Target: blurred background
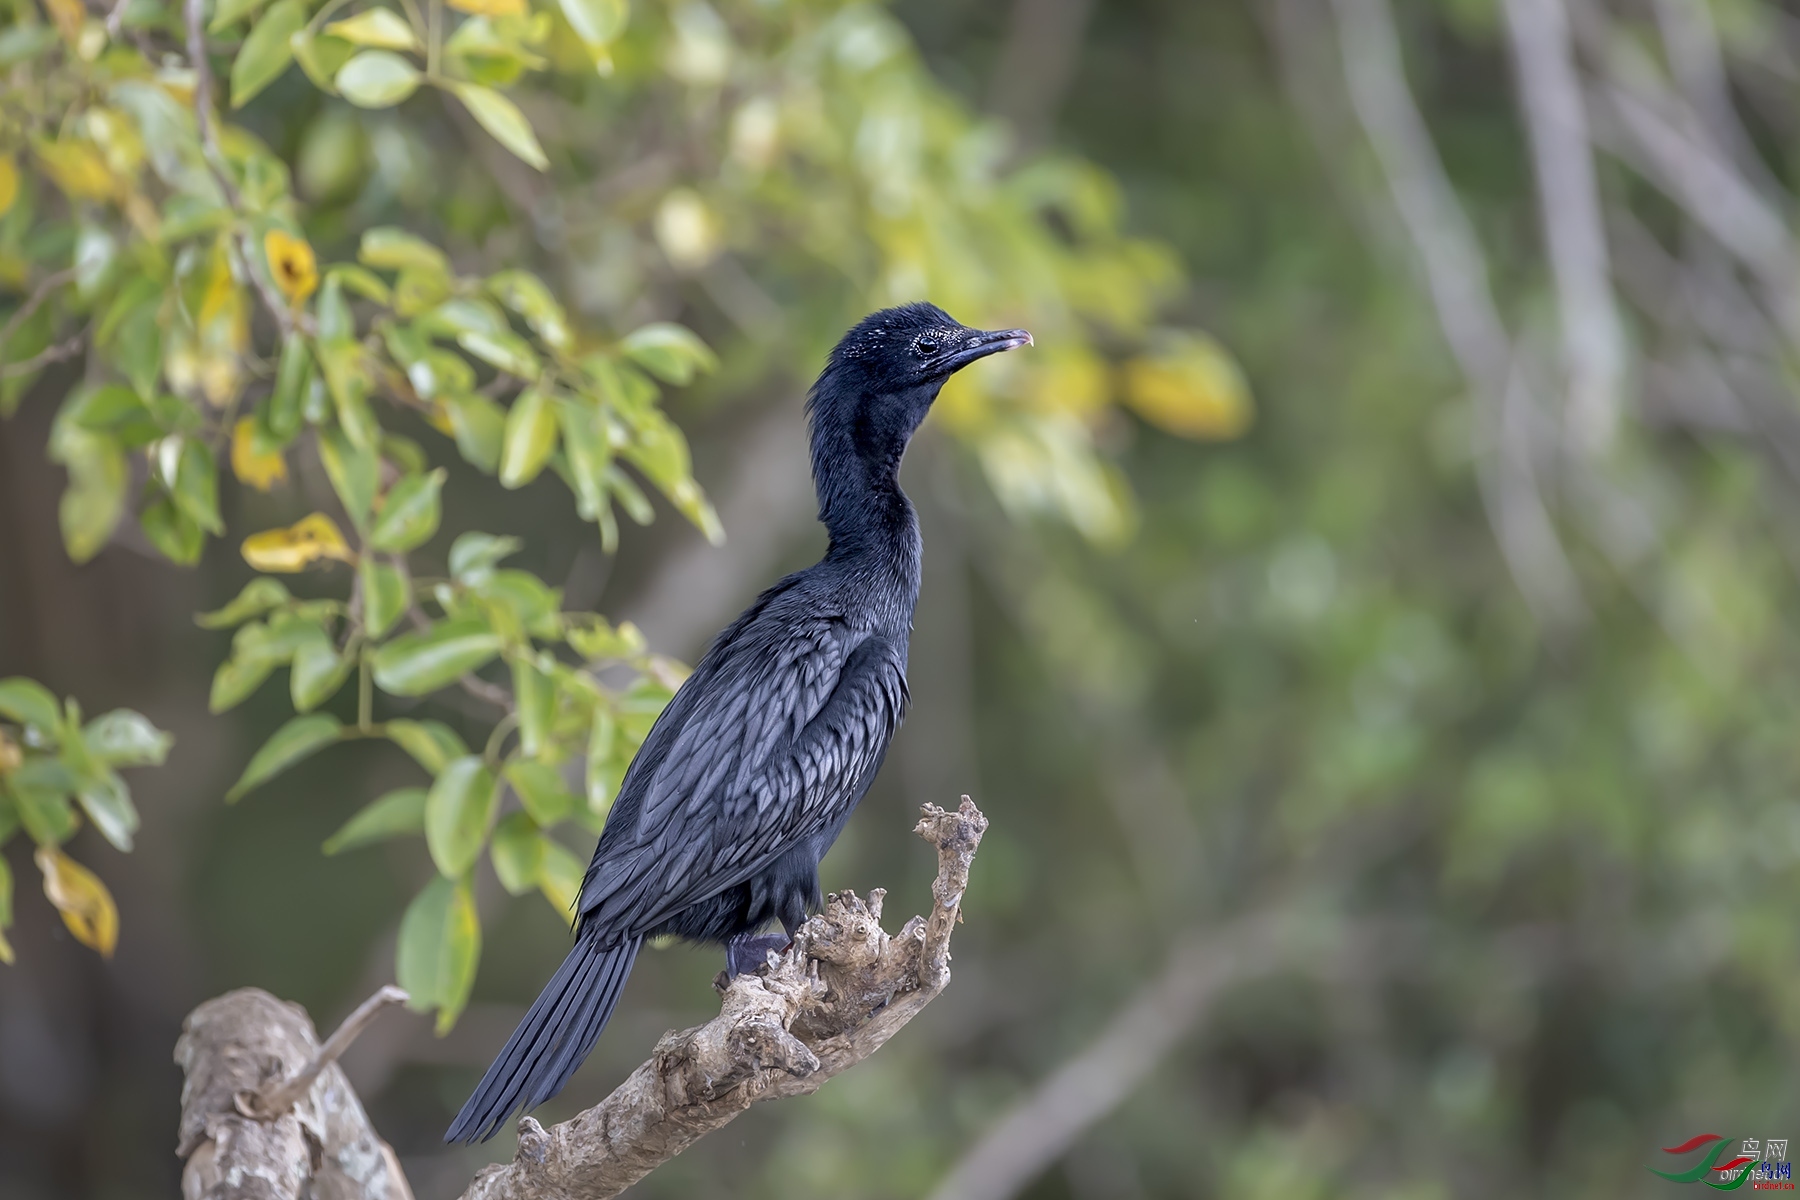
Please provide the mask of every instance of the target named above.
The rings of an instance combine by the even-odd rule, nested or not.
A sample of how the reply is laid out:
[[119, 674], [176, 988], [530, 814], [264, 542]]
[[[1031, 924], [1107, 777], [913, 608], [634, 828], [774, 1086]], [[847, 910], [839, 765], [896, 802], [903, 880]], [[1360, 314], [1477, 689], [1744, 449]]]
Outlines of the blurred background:
[[[1786, 186], [1799, 140], [1800, 22], [1763, 0], [903, 0], [877, 8], [804, 0], [635, 1], [613, 75], [520, 93], [557, 166], [532, 173], [430, 95], [368, 114], [287, 75], [235, 117], [291, 164], [308, 234], [325, 253], [377, 222], [429, 231], [466, 270], [534, 265], [587, 321], [682, 320], [718, 351], [723, 369], [667, 399], [728, 536], [718, 549], [666, 508], [607, 555], [562, 492], [453, 472], [444, 524], [522, 536], [521, 563], [687, 662], [763, 586], [818, 554], [799, 402], [828, 345], [873, 306], [928, 296], [970, 324], [1032, 326], [1038, 349], [947, 393], [905, 464], [927, 551], [910, 671], [914, 707], [884, 771], [825, 866], [826, 888], [887, 886], [891, 915], [924, 910], [932, 853], [908, 833], [918, 805], [971, 794], [993, 820], [968, 894], [950, 990], [878, 1055], [809, 1098], [759, 1107], [637, 1185], [635, 1197], [1626, 1197], [1673, 1190], [1644, 1169], [1701, 1130], [1772, 1139], [1800, 1134], [1795, 888], [1800, 879], [1799, 409], [1800, 265]], [[325, 857], [318, 845], [365, 802], [417, 773], [393, 748], [360, 742], [310, 761], [230, 807], [222, 794], [288, 709], [277, 694], [210, 717], [207, 687], [230, 639], [192, 624], [252, 577], [229, 538], [179, 569], [124, 537], [76, 568], [56, 534], [62, 475], [44, 449], [70, 369], [45, 375], [0, 428], [0, 675], [29, 674], [94, 711], [130, 704], [177, 738], [167, 766], [131, 777], [145, 825], [130, 856], [83, 832], [72, 845], [118, 896], [123, 931], [110, 962], [68, 937], [16, 842], [18, 963], [0, 970], [0, 1194], [12, 1200], [170, 1196], [177, 1191], [175, 1036], [192, 1005], [244, 984], [299, 1002], [327, 1029], [391, 975], [399, 914], [433, 867], [416, 838]], [[512, 1141], [445, 1149], [440, 1132], [561, 954], [564, 935], [542, 902], [506, 897], [483, 865], [476, 880], [486, 948], [468, 1011], [444, 1038], [416, 1015], [385, 1015], [344, 1064], [423, 1200], [448, 1199]], [[645, 955], [598, 1051], [541, 1118], [562, 1119], [606, 1093], [666, 1031], [710, 1016], [718, 955], [679, 947]], [[223, 488], [232, 530], [291, 521], [325, 485], [301, 464], [285, 492]]]

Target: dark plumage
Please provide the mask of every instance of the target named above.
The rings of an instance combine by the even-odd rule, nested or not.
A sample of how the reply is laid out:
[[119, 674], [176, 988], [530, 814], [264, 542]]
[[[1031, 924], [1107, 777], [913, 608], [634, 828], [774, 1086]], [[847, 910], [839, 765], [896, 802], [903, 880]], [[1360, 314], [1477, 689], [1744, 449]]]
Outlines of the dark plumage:
[[726, 945], [733, 972], [753, 966], [771, 941], [756, 932], [778, 921], [789, 939], [821, 899], [817, 867], [871, 782], [905, 711], [908, 632], [919, 588], [921, 546], [916, 517], [897, 480], [905, 447], [951, 373], [989, 354], [1031, 342], [1024, 330], [985, 332], [965, 328], [931, 304], [915, 304], [874, 313], [851, 330], [833, 351], [809, 398], [812, 468], [829, 549], [818, 563], [773, 585], [721, 633], [662, 713], [626, 773], [579, 894], [576, 943], [445, 1135], [448, 1142], [487, 1139], [510, 1115], [554, 1096], [586, 1056], [611, 1014], [643, 940], [665, 934]]

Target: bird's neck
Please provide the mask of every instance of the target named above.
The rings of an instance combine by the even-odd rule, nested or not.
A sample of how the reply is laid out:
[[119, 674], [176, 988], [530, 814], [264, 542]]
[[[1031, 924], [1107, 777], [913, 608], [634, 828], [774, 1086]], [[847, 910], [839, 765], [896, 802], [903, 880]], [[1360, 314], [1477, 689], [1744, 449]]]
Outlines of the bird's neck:
[[[828, 558], [866, 560], [890, 570], [897, 584], [916, 593], [920, 550], [917, 517], [899, 482], [900, 465], [917, 420], [902, 415], [898, 421], [889, 417], [901, 406], [856, 405], [847, 412], [820, 410], [816, 415], [812, 441], [812, 464], [821, 520], [831, 537]], [[918, 406], [921, 417], [930, 400]], [[871, 411], [884, 415], [869, 418]]]

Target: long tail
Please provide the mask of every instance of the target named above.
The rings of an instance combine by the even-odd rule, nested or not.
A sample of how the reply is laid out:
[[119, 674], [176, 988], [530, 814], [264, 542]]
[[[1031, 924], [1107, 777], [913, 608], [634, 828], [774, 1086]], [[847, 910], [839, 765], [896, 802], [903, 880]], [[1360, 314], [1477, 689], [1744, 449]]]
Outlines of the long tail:
[[486, 1141], [516, 1111], [533, 1108], [557, 1093], [588, 1054], [609, 1019], [632, 968], [643, 939], [634, 937], [602, 951], [583, 939], [570, 952], [487, 1071], [445, 1135], [445, 1142]]

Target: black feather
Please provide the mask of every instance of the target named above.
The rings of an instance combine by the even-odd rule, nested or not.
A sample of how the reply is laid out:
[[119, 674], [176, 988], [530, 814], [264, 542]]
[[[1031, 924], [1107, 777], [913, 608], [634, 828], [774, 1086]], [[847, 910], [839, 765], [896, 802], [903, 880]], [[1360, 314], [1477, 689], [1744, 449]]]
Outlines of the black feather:
[[446, 1141], [486, 1139], [513, 1113], [554, 1095], [585, 1057], [609, 1018], [642, 940], [667, 933], [700, 942], [726, 942], [778, 922], [791, 934], [820, 899], [817, 865], [870, 785], [906, 709], [906, 647], [919, 586], [921, 548], [915, 515], [897, 480], [901, 456], [948, 375], [980, 357], [1030, 341], [1021, 330], [986, 333], [962, 327], [935, 306], [918, 304], [873, 314], [851, 330], [832, 353], [809, 399], [813, 474], [830, 546], [822, 561], [768, 588], [712, 645], [658, 719], [627, 770], [577, 899], [577, 942], [449, 1129]]

